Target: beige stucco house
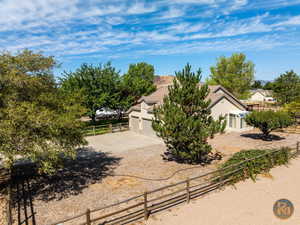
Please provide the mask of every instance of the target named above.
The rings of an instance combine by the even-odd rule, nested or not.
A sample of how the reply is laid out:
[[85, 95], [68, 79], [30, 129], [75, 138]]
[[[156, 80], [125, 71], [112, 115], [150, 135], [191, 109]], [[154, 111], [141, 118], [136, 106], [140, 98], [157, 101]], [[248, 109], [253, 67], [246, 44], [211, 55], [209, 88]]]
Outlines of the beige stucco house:
[[[244, 117], [247, 112], [247, 107], [224, 88], [221, 86], [218, 85], [214, 86], [209, 86], [210, 93], [208, 97], [211, 101], [210, 107], [213, 118], [217, 119], [221, 116], [225, 116], [227, 123], [226, 131], [241, 131], [251, 129], [244, 121]], [[159, 105], [163, 103], [164, 96], [168, 95], [168, 85], [160, 85], [155, 92], [148, 96], [144, 96], [139, 99], [138, 103], [129, 109], [129, 126], [132, 131], [149, 136], [157, 136], [152, 128], [152, 119], [154, 118], [153, 111], [154, 107]]]
[[258, 89], [254, 89], [256, 90], [251, 90], [251, 96], [248, 100], [248, 101], [253, 102], [275, 102], [275, 100], [272, 96], [272, 92], [268, 90]]

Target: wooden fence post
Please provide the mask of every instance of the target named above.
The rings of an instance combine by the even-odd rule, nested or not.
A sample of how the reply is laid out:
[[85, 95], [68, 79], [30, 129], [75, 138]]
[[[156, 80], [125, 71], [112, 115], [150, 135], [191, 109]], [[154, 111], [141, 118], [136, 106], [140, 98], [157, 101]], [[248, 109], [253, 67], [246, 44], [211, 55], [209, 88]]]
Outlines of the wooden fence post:
[[95, 126], [93, 126], [93, 131], [94, 137], [96, 135], [95, 132]]
[[11, 211], [12, 213], [11, 204], [11, 181], [10, 179], [7, 189], [7, 205], [6, 209], [7, 223], [8, 225], [12, 225], [12, 216]]
[[186, 189], [187, 193], [186, 193], [187, 195], [186, 200], [188, 204], [190, 201], [190, 182], [189, 178], [187, 178], [186, 183]]
[[113, 128], [111, 122], [109, 125], [110, 132], [113, 133]]
[[147, 205], [148, 200], [147, 199], [147, 192], [144, 192], [144, 219], [147, 220], [149, 216], [149, 213]]
[[91, 213], [89, 208], [88, 210], [87, 208], [86, 215], [86, 223], [87, 225], [91, 225], [91, 221], [90, 214]]

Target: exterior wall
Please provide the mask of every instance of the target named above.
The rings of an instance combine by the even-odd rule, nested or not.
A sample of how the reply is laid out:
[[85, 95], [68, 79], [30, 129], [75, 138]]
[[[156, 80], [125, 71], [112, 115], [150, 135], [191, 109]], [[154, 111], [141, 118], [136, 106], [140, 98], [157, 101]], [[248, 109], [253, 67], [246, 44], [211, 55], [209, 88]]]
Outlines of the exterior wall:
[[[225, 116], [227, 121], [227, 124], [226, 131], [240, 131], [252, 129], [251, 127], [240, 128], [241, 121], [241, 117], [237, 114], [245, 112], [239, 108], [235, 105], [233, 104], [225, 98], [223, 98], [216, 104], [211, 108], [211, 113], [212, 117], [216, 120], [221, 116]], [[147, 105], [144, 101], [141, 104], [141, 111], [133, 111], [129, 113], [129, 122], [130, 130], [140, 133], [144, 135], [155, 137], [156, 135], [151, 126], [151, 121], [154, 117], [153, 113], [148, 113], [147, 110], [151, 106]], [[229, 126], [229, 115], [234, 112], [237, 115], [236, 120], [236, 124], [237, 124], [236, 128], [233, 128]], [[136, 125], [135, 124], [137, 118], [138, 118], [139, 128], [138, 130], [135, 129]], [[135, 120], [134, 122], [132, 121]]]
[[152, 127], [152, 120], [150, 120], [143, 118], [142, 121], [142, 128], [141, 133], [144, 135], [148, 136], [155, 137], [157, 136], [155, 132]]
[[[149, 121], [150, 123], [153, 117], [154, 119], [154, 115], [150, 113], [147, 112], [147, 111], [150, 107], [150, 105], [149, 105], [144, 102], [142, 102], [141, 105], [141, 111], [133, 111], [129, 113], [129, 127], [132, 131], [147, 135], [148, 136], [155, 136], [153, 129], [151, 132], [152, 127], [149, 127]], [[135, 129], [135, 124], [134, 119], [135, 121], [137, 117], [139, 126], [138, 124], [139, 130]]]
[[235, 105], [233, 104], [225, 98], [223, 98], [216, 104], [211, 108], [211, 113], [212, 117], [216, 120], [221, 116], [225, 116], [226, 120], [227, 120], [226, 131], [239, 131], [248, 130], [252, 128], [250, 127], [240, 128], [241, 121], [241, 117], [239, 115], [236, 119], [237, 127], [235, 128], [230, 127], [229, 121], [229, 117], [230, 113], [239, 114], [237, 113], [242, 113], [246, 112], [242, 110]]
[[253, 101], [257, 101], [261, 102], [265, 101], [265, 96], [260, 93], [261, 92], [257, 92], [255, 93], [251, 96], [249, 100]]

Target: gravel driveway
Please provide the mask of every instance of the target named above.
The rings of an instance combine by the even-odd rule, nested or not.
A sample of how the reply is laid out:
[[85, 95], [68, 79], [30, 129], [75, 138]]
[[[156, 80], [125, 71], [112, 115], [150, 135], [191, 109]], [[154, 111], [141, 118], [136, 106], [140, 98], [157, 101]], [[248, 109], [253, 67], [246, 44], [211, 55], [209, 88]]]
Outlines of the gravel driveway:
[[103, 152], [118, 153], [124, 152], [124, 151], [136, 149], [143, 148], [151, 146], [163, 144], [162, 140], [158, 138], [154, 138], [138, 134], [134, 132], [130, 131], [126, 131], [122, 132], [114, 133], [104, 134], [106, 135], [91, 136], [86, 138], [89, 143], [89, 146], [93, 148], [94, 150]]
[[[34, 197], [34, 203], [38, 224], [47, 224], [84, 212], [87, 208], [91, 209], [104, 206], [142, 193], [146, 190], [151, 190], [172, 183], [183, 180], [189, 177], [196, 176], [214, 170], [219, 161], [216, 161], [212, 164], [204, 167], [196, 168], [192, 165], [181, 164], [174, 162], [169, 162], [163, 161], [161, 156], [165, 150], [165, 147], [161, 140], [140, 135], [129, 131], [125, 132], [101, 135], [87, 138], [89, 142], [89, 146], [81, 150], [77, 159], [66, 164], [65, 168], [51, 178], [44, 177], [36, 180], [32, 185], [35, 190]], [[235, 152], [245, 149], [283, 146], [293, 144], [300, 139], [299, 135], [277, 134], [282, 137], [271, 142], [262, 141], [255, 138], [256, 131], [252, 131], [247, 133], [230, 133], [216, 136], [214, 140], [209, 140], [214, 149], [223, 153], [225, 159]], [[161, 181], [156, 181], [151, 179], [165, 178], [172, 175], [176, 170], [194, 167], [193, 168], [177, 174], [169, 179]], [[136, 178], [123, 175], [133, 175], [150, 180]]]

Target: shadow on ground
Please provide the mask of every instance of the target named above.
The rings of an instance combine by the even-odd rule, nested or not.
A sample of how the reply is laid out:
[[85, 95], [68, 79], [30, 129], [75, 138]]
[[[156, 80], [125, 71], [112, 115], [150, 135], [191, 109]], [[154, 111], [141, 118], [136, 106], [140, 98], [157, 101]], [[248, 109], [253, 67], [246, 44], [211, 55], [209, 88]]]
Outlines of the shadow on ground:
[[281, 137], [277, 135], [271, 134], [267, 137], [266, 137], [261, 133], [247, 133], [245, 134], [241, 134], [241, 137], [249, 138], [257, 140], [259, 139], [265, 141], [278, 141], [286, 139], [283, 137]]
[[83, 148], [78, 150], [77, 156], [75, 160], [69, 159], [65, 159], [63, 163], [64, 167], [51, 176], [44, 175], [34, 176], [31, 180], [31, 188], [33, 197], [44, 201], [59, 200], [67, 197], [71, 195], [77, 195], [81, 193], [83, 189], [88, 187], [90, 184], [99, 183], [105, 177], [112, 174], [113, 170], [118, 166], [121, 159], [110, 155], [110, 153], [96, 152], [91, 148]]

